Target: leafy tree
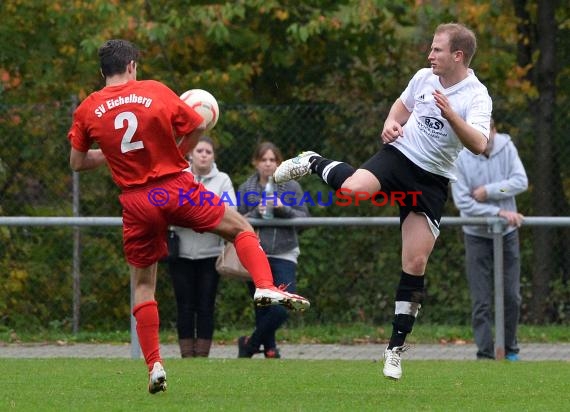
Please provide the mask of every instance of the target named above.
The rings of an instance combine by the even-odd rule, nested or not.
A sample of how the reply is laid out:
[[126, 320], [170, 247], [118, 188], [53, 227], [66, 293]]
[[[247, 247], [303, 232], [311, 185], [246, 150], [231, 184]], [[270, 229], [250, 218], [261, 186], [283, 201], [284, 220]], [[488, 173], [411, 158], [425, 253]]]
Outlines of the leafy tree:
[[[570, 211], [567, 194], [561, 176], [561, 165], [567, 163], [562, 159], [560, 151], [556, 151], [557, 122], [561, 120], [567, 125], [568, 115], [556, 116], [557, 98], [556, 94], [558, 79], [563, 79], [560, 62], [568, 61], [568, 56], [563, 54], [564, 50], [558, 48], [563, 38], [567, 37], [568, 25], [570, 21], [567, 9], [556, 8], [556, 2], [532, 2], [524, 0], [514, 0], [514, 5], [518, 19], [518, 32], [519, 36], [517, 62], [519, 67], [528, 69], [525, 77], [536, 89], [538, 93], [528, 96], [528, 106], [537, 108], [533, 112], [534, 128], [537, 132], [534, 138], [534, 185], [536, 189], [533, 200], [535, 213], [550, 216], [560, 213], [568, 215]], [[559, 256], [553, 251], [557, 238], [567, 242], [570, 238], [569, 230], [562, 231], [556, 236], [550, 228], [538, 227], [534, 231], [535, 241], [534, 246], [535, 256], [532, 279], [533, 291], [530, 304], [533, 322], [543, 323], [548, 315], [549, 310], [547, 297], [550, 293], [550, 282], [553, 277], [554, 262], [566, 272], [561, 278], [567, 281], [570, 268], [567, 255]]]
[[[568, 214], [568, 162], [563, 161], [567, 138], [569, 82], [568, 11], [563, 4], [525, 0], [509, 2], [430, 0], [312, 0], [300, 2], [285, 0], [237, 0], [233, 2], [211, 2], [151, 0], [81, 2], [5, 0], [0, 5], [0, 213], [10, 215], [71, 215], [71, 174], [68, 167], [68, 144], [65, 140], [72, 110], [81, 99], [102, 86], [96, 53], [98, 46], [110, 37], [128, 38], [141, 47], [140, 77], [161, 80], [178, 92], [197, 87], [210, 90], [220, 101], [223, 119], [211, 134], [219, 142], [218, 157], [237, 184], [251, 171], [250, 154], [256, 142], [269, 138], [280, 145], [287, 156], [309, 146], [358, 165], [378, 148], [378, 134], [389, 108], [416, 69], [426, 65], [433, 30], [440, 22], [461, 21], [475, 29], [480, 45], [472, 66], [494, 98], [494, 112], [498, 126], [513, 135], [530, 172], [531, 191], [520, 198], [521, 209], [529, 215]], [[313, 227], [303, 232], [300, 284], [318, 303], [305, 319], [312, 322], [327, 319], [386, 321], [390, 316], [393, 283], [399, 267], [399, 246], [394, 229], [339, 231]], [[32, 315], [42, 324], [51, 320], [30, 307], [39, 291], [48, 291], [51, 296], [69, 296], [69, 279], [64, 277], [71, 253], [69, 230], [30, 232], [22, 229], [0, 228], [0, 273], [8, 274], [0, 289], [0, 319], [14, 323], [13, 314]], [[119, 300], [128, 282], [118, 236], [103, 241], [96, 230], [82, 231], [84, 273], [82, 279], [84, 325], [91, 327], [112, 327], [125, 323], [129, 301]], [[532, 287], [525, 297], [533, 301], [529, 311], [536, 320], [562, 321], [567, 314], [569, 255], [556, 244], [568, 245], [568, 229], [555, 238], [552, 231], [537, 229], [535, 239], [523, 239], [523, 253], [530, 262], [534, 247]], [[460, 236], [451, 235], [440, 240], [429, 268], [430, 306], [442, 308], [425, 313], [429, 320], [461, 322], [468, 318], [466, 288], [462, 273]], [[119, 216], [118, 191], [106, 170], [81, 175], [81, 215]], [[252, 312], [235, 284], [221, 291], [220, 321], [236, 322]], [[394, 208], [314, 208], [314, 215], [396, 215]], [[328, 190], [316, 179], [307, 179], [302, 186], [312, 192]], [[56, 298], [53, 313], [69, 313], [69, 304]], [[107, 315], [101, 302], [118, 301], [114, 313]], [[339, 314], [337, 307], [342, 298], [349, 300], [350, 310]], [[449, 201], [447, 215], [456, 213]], [[68, 324], [65, 314], [56, 322]]]

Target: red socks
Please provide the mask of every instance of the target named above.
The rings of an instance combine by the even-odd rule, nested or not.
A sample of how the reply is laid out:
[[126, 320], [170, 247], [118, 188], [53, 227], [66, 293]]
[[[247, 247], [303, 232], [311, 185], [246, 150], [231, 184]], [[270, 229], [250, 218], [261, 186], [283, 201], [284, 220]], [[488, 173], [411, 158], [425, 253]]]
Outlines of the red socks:
[[163, 362], [160, 355], [159, 332], [159, 322], [158, 305], [156, 301], [148, 301], [136, 305], [133, 309], [133, 315], [136, 319], [136, 329], [141, 349], [147, 365], [150, 372], [155, 362]]
[[242, 264], [248, 271], [251, 275], [254, 283], [257, 288], [266, 288], [273, 287], [274, 285], [271, 269], [265, 253], [261, 247], [258, 239], [255, 233], [249, 231], [239, 232], [235, 239], [234, 244], [238, 256]]

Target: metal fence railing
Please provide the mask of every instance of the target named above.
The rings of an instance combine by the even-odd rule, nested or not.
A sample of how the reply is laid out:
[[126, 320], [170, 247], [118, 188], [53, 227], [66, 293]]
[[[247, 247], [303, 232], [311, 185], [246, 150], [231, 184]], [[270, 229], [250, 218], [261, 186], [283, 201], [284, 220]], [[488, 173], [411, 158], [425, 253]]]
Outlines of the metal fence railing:
[[[450, 226], [473, 225], [487, 226], [493, 234], [494, 243], [495, 329], [496, 336], [495, 341], [496, 359], [504, 359], [504, 319], [503, 288], [503, 270], [502, 235], [505, 223], [504, 219], [497, 217], [475, 218], [443, 217], [441, 224]], [[277, 219], [270, 222], [259, 219], [251, 219], [250, 222], [255, 226], [279, 226], [314, 227], [318, 226], [339, 227], [380, 226], [394, 226], [399, 225], [399, 218], [393, 217], [313, 217], [282, 220]], [[122, 226], [122, 219], [114, 217], [36, 217], [20, 216], [6, 217], [0, 216], [0, 227], [7, 226], [70, 226], [76, 228], [90, 226]], [[79, 327], [80, 297], [79, 278], [80, 268], [79, 253], [74, 252], [80, 250], [79, 237], [74, 237], [73, 270], [73, 283], [74, 287], [73, 300], [73, 330], [77, 331]], [[563, 227], [570, 227], [570, 217], [526, 217], [522, 226]], [[135, 320], [131, 314], [131, 354], [133, 358], [140, 357], [140, 350], [135, 329]], [[131, 310], [132, 308], [132, 282], [131, 278]]]
[[[0, 325], [29, 324], [29, 319], [16, 313], [29, 314], [39, 327], [50, 321], [54, 327], [70, 324], [69, 318], [50, 320], [40, 311], [55, 313], [74, 313], [74, 319], [79, 317], [78, 308], [67, 308], [68, 296], [57, 292], [79, 290], [80, 284], [68, 285], [70, 269], [79, 277], [79, 268], [67, 268], [69, 252], [82, 256], [82, 268], [89, 268], [81, 285], [83, 295], [82, 324], [94, 328], [114, 325], [127, 313], [128, 303], [123, 301], [112, 319], [105, 318], [99, 308], [99, 302], [116, 299], [127, 281], [122, 271], [121, 231], [113, 227], [93, 226], [80, 230], [74, 227], [28, 228], [0, 231], [0, 273], [8, 278], [0, 288]], [[12, 105], [0, 104], [0, 216], [120, 216], [119, 190], [104, 167], [89, 173], [74, 173], [69, 169], [69, 145], [66, 136], [78, 98], [72, 95], [68, 100]], [[392, 100], [381, 99], [363, 110], [362, 104], [303, 103], [274, 105], [244, 104], [222, 104], [220, 122], [209, 133], [216, 143], [216, 163], [219, 169], [229, 175], [236, 190], [253, 171], [251, 156], [258, 142], [268, 140], [274, 142], [288, 158], [303, 150], [313, 150], [333, 159], [345, 161], [357, 167], [380, 148], [378, 135]], [[396, 226], [378, 226], [366, 231], [339, 230], [330, 235], [324, 228], [308, 229], [301, 237], [301, 253], [299, 264], [303, 290], [316, 295], [323, 289], [332, 295], [325, 312], [314, 311], [302, 317], [304, 321], [352, 321], [357, 318], [376, 323], [388, 322], [382, 307], [390, 304], [388, 276], [380, 282], [376, 273], [397, 273], [397, 242], [382, 243], [380, 251], [356, 246], [395, 235]], [[500, 132], [510, 133], [529, 177], [529, 190], [517, 196], [518, 211], [527, 216], [570, 216], [570, 162], [564, 161], [570, 154], [566, 139], [567, 110], [558, 110], [552, 133], [552, 158], [539, 163], [535, 143], [544, 137], [536, 126], [533, 105], [513, 106], [509, 99], [494, 98], [493, 111]], [[570, 236], [569, 228], [533, 228], [533, 236], [521, 236], [523, 291], [522, 321], [555, 323], [569, 322], [570, 316], [570, 285], [570, 256], [567, 252]], [[422, 313], [431, 321], [455, 323], [466, 318], [468, 310], [459, 306], [468, 296], [459, 285], [464, 285], [461, 250], [463, 240], [458, 229], [442, 237], [430, 265], [431, 298], [441, 310]], [[397, 208], [333, 207], [310, 207], [311, 216], [342, 216], [385, 217], [398, 215]], [[308, 272], [317, 273], [317, 265], [349, 271], [357, 280], [346, 278], [334, 285], [321, 283], [321, 279], [304, 276]], [[344, 288], [350, 288], [350, 310], [337, 317], [332, 300], [343, 300]], [[303, 190], [315, 194], [325, 188], [319, 178], [309, 176], [301, 182]], [[248, 312], [218, 310], [220, 323], [244, 320]], [[47, 288], [58, 296], [60, 300], [36, 302], [38, 293], [43, 293]], [[527, 278], [537, 273], [558, 281], [558, 285]], [[448, 201], [443, 214], [449, 216], [458, 215], [452, 201]], [[552, 293], [545, 309], [536, 307], [546, 293]], [[163, 299], [166, 313], [172, 312], [171, 295]], [[338, 245], [348, 257], [333, 252], [326, 243]], [[56, 273], [49, 284], [41, 275], [49, 272]], [[546, 313], [543, 319], [528, 319], [529, 314]], [[238, 305], [243, 296], [234, 298], [232, 305]], [[378, 296], [369, 295], [375, 287]], [[169, 281], [165, 275], [158, 282]], [[226, 297], [235, 296], [233, 289]], [[369, 262], [361, 268], [359, 262]]]

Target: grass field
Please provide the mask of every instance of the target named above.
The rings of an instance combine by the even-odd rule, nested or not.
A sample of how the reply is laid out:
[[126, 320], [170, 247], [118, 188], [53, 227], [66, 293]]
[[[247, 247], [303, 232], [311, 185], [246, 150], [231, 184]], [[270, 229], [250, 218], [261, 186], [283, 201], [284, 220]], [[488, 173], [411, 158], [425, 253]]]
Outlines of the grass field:
[[[376, 326], [358, 323], [348, 324], [331, 324], [304, 326], [296, 325], [287, 325], [279, 329], [276, 337], [281, 341], [285, 341], [289, 343], [327, 343], [354, 344], [387, 342], [391, 332], [391, 325]], [[108, 332], [98, 331], [82, 331], [77, 334], [66, 332], [56, 328], [44, 330], [33, 328], [29, 330], [13, 330], [0, 325], [0, 342], [10, 343], [31, 342], [76, 342], [101, 343], [105, 342], [116, 343], [122, 342], [126, 343], [130, 342], [130, 330]], [[470, 325], [432, 325], [419, 322], [407, 341], [413, 344], [418, 343], [473, 342], [472, 331]], [[538, 343], [553, 343], [570, 342], [570, 329], [567, 325], [519, 325], [518, 338], [519, 343], [533, 342]], [[221, 343], [233, 343], [239, 336], [251, 333], [251, 325], [246, 328], [216, 329], [214, 333], [214, 340]], [[161, 332], [161, 343], [177, 343], [177, 337], [175, 329], [166, 329]]]
[[570, 407], [570, 364], [561, 362], [404, 361], [404, 377], [398, 382], [387, 380], [381, 376], [381, 363], [366, 361], [336, 361], [220, 359], [168, 359], [165, 364], [168, 376], [168, 392], [150, 395], [146, 391], [147, 378], [142, 360], [118, 359], [1, 359], [2, 371], [0, 375], [0, 411], [265, 411], [518, 411], [568, 411]]

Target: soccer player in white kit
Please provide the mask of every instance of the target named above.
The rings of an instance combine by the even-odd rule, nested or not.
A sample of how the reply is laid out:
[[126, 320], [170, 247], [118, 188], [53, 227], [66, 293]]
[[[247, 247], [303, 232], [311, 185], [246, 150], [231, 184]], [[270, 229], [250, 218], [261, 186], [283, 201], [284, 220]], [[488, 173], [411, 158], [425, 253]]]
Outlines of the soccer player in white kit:
[[381, 136], [384, 146], [358, 169], [346, 163], [327, 159], [314, 152], [305, 152], [282, 163], [275, 172], [274, 179], [278, 183], [315, 173], [336, 190], [343, 189], [343, 195], [367, 193], [371, 195], [381, 190], [386, 194], [397, 192], [422, 192], [417, 197], [399, 203], [402, 240], [402, 271], [396, 293], [392, 336], [384, 353], [384, 376], [397, 380], [402, 377], [401, 354], [409, 348], [405, 343], [406, 337], [411, 331], [425, 295], [424, 282], [425, 269], [439, 233], [439, 223], [447, 197], [449, 180], [454, 181], [453, 164], [463, 146], [477, 155], [484, 151], [488, 140], [492, 108], [492, 101], [485, 86], [479, 81], [469, 66], [476, 49], [476, 38], [473, 32], [462, 24], [449, 23], [437, 26], [428, 58], [431, 67], [421, 69], [414, 75], [401, 95], [394, 103], [385, 121]]

